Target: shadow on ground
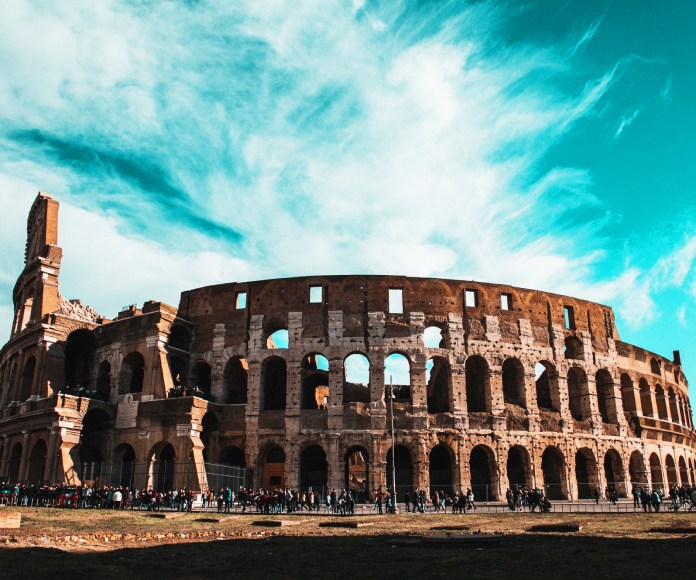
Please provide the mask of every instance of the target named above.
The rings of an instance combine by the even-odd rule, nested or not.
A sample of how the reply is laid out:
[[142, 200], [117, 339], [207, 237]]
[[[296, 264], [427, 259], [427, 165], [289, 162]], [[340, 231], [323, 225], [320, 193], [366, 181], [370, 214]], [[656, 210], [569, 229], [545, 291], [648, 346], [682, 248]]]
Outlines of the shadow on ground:
[[692, 577], [696, 563], [696, 538], [688, 537], [669, 539], [618, 539], [546, 534], [540, 535], [506, 535], [496, 544], [404, 544], [408, 537], [390, 538], [386, 536], [335, 537], [276, 537], [252, 540], [242, 539], [117, 549], [109, 552], [64, 552], [51, 548], [7, 548], [0, 550], [0, 577], [9, 579], [126, 578], [130, 580], [161, 578], [315, 578], [476, 578], [629, 578]]

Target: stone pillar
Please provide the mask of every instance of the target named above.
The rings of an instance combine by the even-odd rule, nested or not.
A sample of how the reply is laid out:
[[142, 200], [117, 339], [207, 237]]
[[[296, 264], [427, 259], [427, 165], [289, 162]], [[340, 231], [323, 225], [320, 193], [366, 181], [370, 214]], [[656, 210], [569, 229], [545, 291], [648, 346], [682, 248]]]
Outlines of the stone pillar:
[[557, 378], [559, 397], [560, 412], [562, 424], [562, 431], [565, 433], [569, 433], [573, 431], [574, 425], [572, 416], [570, 411], [569, 394], [567, 378], [567, 374], [559, 372]]
[[[0, 459], [0, 473], [4, 475], [8, 474], [8, 463], [11, 450], [10, 439], [8, 435], [3, 435], [3, 451], [2, 456]], [[15, 481], [10, 483], [16, 483]]]
[[27, 430], [23, 432], [24, 438], [21, 458], [19, 470], [19, 481], [26, 481], [29, 468], [29, 456], [30, 452], [29, 445], [31, 433]]
[[327, 479], [328, 491], [332, 489], [340, 490], [345, 487], [344, 476], [344, 468], [339, 453], [339, 433], [333, 433], [328, 435], [325, 440], [327, 448], [326, 451], [328, 467]]
[[302, 392], [302, 381], [301, 362], [294, 358], [287, 361], [286, 372], [286, 415], [291, 416], [299, 416], [301, 406]]
[[220, 323], [215, 325], [213, 332], [212, 358], [210, 362], [211, 368], [211, 388], [212, 400], [221, 403], [226, 403], [226, 394], [224, 391], [224, 360], [225, 332], [225, 324]]
[[44, 342], [40, 342], [37, 349], [36, 366], [31, 389], [30, 398], [32, 399], [36, 399], [40, 398], [46, 389], [42, 389], [42, 383], [44, 383], [45, 370], [46, 362], [47, 346]]
[[386, 414], [387, 414], [384, 396], [384, 360], [380, 354], [376, 354], [370, 358], [370, 398], [371, 428], [374, 430], [383, 431], [388, 428]]
[[455, 423], [453, 428], [467, 430], [468, 428], [468, 408], [466, 396], [466, 380], [465, 365], [457, 363], [452, 365], [451, 372], [451, 378], [450, 407], [454, 416]]
[[413, 429], [428, 429], [427, 390], [425, 364], [423, 360], [419, 360], [411, 363], [411, 385], [414, 422]]
[[539, 411], [537, 403], [535, 373], [533, 367], [530, 373], [525, 368], [524, 381], [524, 394], [526, 411], [528, 416], [528, 430], [531, 432], [538, 432], [539, 428]]
[[504, 401], [502, 377], [502, 371], [500, 367], [491, 367], [489, 372], [486, 397], [487, 401], [487, 406], [490, 406], [490, 412], [494, 415], [502, 416], [505, 410]]
[[341, 358], [329, 359], [329, 390], [328, 427], [329, 431], [333, 431], [340, 432], [343, 428], [343, 386], [344, 382], [343, 361]]
[[48, 484], [57, 483], [54, 478], [55, 463], [57, 446], [58, 444], [58, 431], [57, 427], [51, 427], [46, 462], [43, 477], [43, 481]]

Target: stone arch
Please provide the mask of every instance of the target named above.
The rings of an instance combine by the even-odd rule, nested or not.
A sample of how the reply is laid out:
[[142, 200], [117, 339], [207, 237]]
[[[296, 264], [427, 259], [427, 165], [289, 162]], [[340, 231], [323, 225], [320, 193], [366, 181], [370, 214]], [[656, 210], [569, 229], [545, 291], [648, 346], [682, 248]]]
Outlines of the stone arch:
[[569, 405], [573, 419], [580, 421], [588, 419], [591, 417], [587, 376], [584, 370], [575, 366], [568, 369], [567, 381], [568, 383]]
[[487, 362], [481, 355], [473, 355], [467, 359], [465, 364], [466, 392], [468, 412], [490, 412], [491, 404], [489, 395], [490, 389], [490, 370]]
[[96, 386], [97, 395], [100, 399], [108, 401], [110, 396], [111, 382], [111, 364], [106, 360], [101, 362], [98, 368]]
[[282, 488], [285, 486], [285, 478], [284, 473], [285, 469], [286, 455], [284, 449], [279, 445], [274, 443], [267, 446], [260, 455], [261, 473], [261, 486], [267, 490]]
[[597, 395], [598, 401], [598, 405], [603, 423], [618, 424], [618, 417], [613, 378], [607, 369], [600, 369], [595, 376]]
[[444, 357], [433, 357], [426, 362], [427, 400], [428, 413], [441, 413], [450, 411], [451, 375], [449, 363]]
[[643, 416], [648, 417], [655, 417], [655, 413], [652, 402], [651, 391], [648, 383], [646, 379], [642, 378], [639, 381], [639, 389], [641, 404], [642, 412]]
[[400, 502], [403, 498], [405, 492], [413, 489], [414, 482], [413, 465], [411, 452], [407, 446], [396, 444], [393, 453], [391, 447], [387, 453], [387, 486], [389, 490], [393, 489], [393, 464], [394, 466], [393, 455], [395, 459], [396, 471], [396, 493]]
[[25, 361], [21, 378], [18, 401], [25, 401], [32, 395], [32, 387], [36, 370], [36, 358], [32, 356]]
[[680, 423], [680, 417], [675, 391], [670, 387], [668, 390], [667, 395], [669, 403], [669, 407], [671, 419], [672, 423]]
[[554, 365], [548, 361], [542, 360], [535, 364], [535, 380], [537, 404], [538, 408], [558, 412], [560, 411], [558, 384], [558, 373]]
[[345, 484], [345, 488], [351, 491], [356, 501], [369, 501], [370, 494], [369, 452], [362, 446], [351, 446], [346, 451], [344, 458]]
[[203, 450], [203, 456], [205, 461], [211, 461], [211, 449], [215, 447], [220, 429], [220, 420], [217, 414], [212, 411], [208, 411], [202, 416], [201, 425], [200, 439], [204, 447]]
[[575, 468], [578, 499], [592, 499], [599, 485], [597, 465], [597, 461], [593, 452], [588, 447], [583, 447], [576, 452], [575, 459]]
[[286, 406], [287, 372], [287, 363], [282, 357], [272, 356], [264, 359], [261, 370], [262, 388], [262, 410], [284, 410]]
[[187, 354], [189, 352], [192, 339], [189, 329], [182, 324], [176, 324], [171, 327], [167, 343], [168, 348], [177, 350]]
[[658, 455], [656, 453], [652, 453], [649, 459], [651, 478], [653, 488], [660, 487], [664, 487], [664, 481], [663, 479], [661, 462]]
[[665, 458], [665, 468], [667, 477], [667, 481], [670, 488], [673, 486], [678, 486], [678, 476], [675, 462], [673, 457], [671, 454], [667, 454]]
[[544, 481], [544, 488], [546, 496], [550, 499], [554, 500], [567, 499], [567, 482], [565, 466], [565, 459], [560, 449], [554, 446], [547, 447], [542, 455], [542, 461], [541, 465]]
[[8, 478], [9, 482], [14, 484], [19, 482], [20, 469], [21, 465], [21, 460], [23, 452], [23, 445], [17, 441], [12, 448], [8, 462]]
[[156, 444], [151, 450], [149, 455], [150, 459], [150, 484], [156, 491], [168, 491], [173, 489], [176, 467], [176, 454], [173, 446], [165, 440]]
[[280, 349], [287, 349], [289, 345], [289, 334], [287, 328], [280, 328], [267, 335], [266, 341], [266, 345], [267, 349], [271, 350]]
[[29, 484], [36, 484], [49, 483], [43, 481], [47, 458], [47, 447], [46, 443], [43, 439], [39, 439], [34, 445], [29, 456], [29, 462], [27, 480]]
[[432, 324], [425, 328], [423, 335], [424, 348], [447, 348], [448, 344], [445, 324]]
[[480, 501], [486, 501], [498, 499], [498, 476], [497, 465], [494, 452], [491, 448], [483, 444], [479, 444], [472, 449], [469, 460], [470, 473], [471, 477], [471, 488], [476, 499]]
[[301, 407], [304, 409], [324, 409], [328, 408], [329, 396], [329, 364], [326, 357], [318, 353], [310, 353], [303, 357], [301, 368]]
[[411, 402], [411, 362], [408, 356], [401, 352], [392, 352], [385, 358], [384, 367], [385, 399], [389, 399], [390, 389], [393, 389], [395, 401]]
[[659, 384], [655, 384], [655, 395], [657, 408], [658, 418], [662, 420], [669, 420], [666, 399], [663, 388]]
[[451, 495], [454, 491], [453, 480], [453, 470], [454, 460], [451, 448], [442, 442], [431, 449], [429, 455], [429, 474], [430, 488], [429, 493], [431, 498], [436, 490], [440, 493], [444, 491], [447, 495]]
[[315, 493], [319, 492], [322, 496], [326, 496], [326, 488], [328, 481], [328, 463], [325, 450], [318, 444], [311, 444], [302, 449], [300, 456], [300, 471], [299, 476], [300, 488], [303, 492], [312, 489]]
[[97, 482], [101, 476], [102, 464], [109, 437], [109, 433], [112, 428], [111, 416], [103, 409], [93, 408], [86, 413], [82, 420], [82, 427], [80, 435], [79, 457], [82, 469], [81, 478], [83, 482], [88, 481]]
[[582, 341], [577, 337], [572, 335], [565, 338], [564, 345], [564, 355], [565, 359], [572, 360], [584, 360], [584, 346]]
[[133, 489], [135, 485], [135, 474], [137, 461], [135, 452], [132, 446], [126, 443], [123, 443], [114, 449], [113, 456], [113, 473], [117, 484], [130, 489]]
[[508, 480], [508, 485], [511, 490], [514, 487], [523, 487], [532, 488], [533, 482], [530, 457], [526, 448], [521, 445], [513, 445], [508, 451], [506, 469]]
[[525, 401], [524, 368], [518, 358], [507, 358], [502, 365], [502, 377], [504, 401], [507, 404], [511, 404], [526, 408]]
[[248, 374], [248, 363], [245, 358], [238, 356], [229, 359], [225, 367], [223, 374], [223, 379], [225, 391], [225, 402], [229, 404], [247, 404]]
[[119, 379], [119, 394], [134, 394], [142, 392], [144, 380], [145, 362], [143, 356], [138, 351], [133, 351], [126, 356], [122, 361]]
[[212, 375], [212, 370], [209, 364], [202, 360], [198, 360], [192, 367], [189, 377], [190, 395], [197, 396], [209, 400], [211, 397]]
[[174, 388], [174, 393], [170, 393], [169, 396], [183, 396], [185, 390], [188, 383], [188, 357], [184, 357], [178, 354], [172, 354], [170, 353], [167, 358]]
[[343, 403], [370, 403], [370, 362], [368, 358], [365, 354], [359, 352], [355, 352], [348, 355], [343, 362]]
[[629, 459], [629, 474], [632, 484], [642, 486], [646, 486], [648, 482], [647, 477], [647, 473], [644, 458], [641, 452], [635, 449], [632, 453]]
[[625, 472], [623, 463], [620, 454], [615, 449], [611, 448], [605, 454], [603, 465], [606, 485], [608, 489], [615, 489], [618, 493], [619, 497], [627, 497], [627, 492], [625, 482]]
[[679, 473], [680, 485], [683, 486], [690, 485], [690, 483], [688, 471], [684, 457], [679, 457], [678, 463], [679, 469]]
[[622, 402], [623, 408], [625, 413], [630, 413], [631, 415], [635, 415], [637, 411], [637, 407], [635, 393], [633, 383], [629, 375], [625, 373], [622, 373], [620, 378]]
[[89, 330], [84, 328], [75, 330], [69, 334], [66, 341], [64, 367], [65, 386], [74, 389], [91, 389], [91, 378], [90, 374], [93, 366], [94, 355], [98, 345], [97, 340], [93, 333]]

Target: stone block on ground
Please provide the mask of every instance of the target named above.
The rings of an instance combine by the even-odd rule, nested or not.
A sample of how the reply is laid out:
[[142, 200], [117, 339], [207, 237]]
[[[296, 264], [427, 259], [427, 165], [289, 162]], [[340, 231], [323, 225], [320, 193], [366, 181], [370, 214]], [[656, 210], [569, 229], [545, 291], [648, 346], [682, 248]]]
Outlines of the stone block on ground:
[[21, 512], [8, 512], [2, 511], [0, 514], [0, 529], [16, 529], [20, 528], [21, 522]]

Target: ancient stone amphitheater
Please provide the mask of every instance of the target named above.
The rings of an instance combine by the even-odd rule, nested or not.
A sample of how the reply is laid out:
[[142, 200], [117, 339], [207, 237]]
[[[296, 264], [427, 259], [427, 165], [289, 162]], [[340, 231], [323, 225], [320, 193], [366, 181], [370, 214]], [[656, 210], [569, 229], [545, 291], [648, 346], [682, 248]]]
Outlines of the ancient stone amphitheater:
[[58, 243], [58, 204], [49, 194], [39, 194], [30, 211], [25, 266], [14, 289], [15, 316], [10, 339], [0, 353], [0, 475], [12, 481], [111, 484], [135, 487], [210, 486], [243, 482], [254, 486], [325, 489], [350, 487], [361, 497], [396, 478], [397, 489], [474, 489], [478, 499], [499, 499], [511, 485], [544, 486], [551, 498], [583, 499], [613, 484], [624, 495], [633, 483], [664, 486], [694, 482], [696, 442], [686, 380], [676, 351], [673, 361], [620, 341], [610, 307], [574, 298], [508, 286], [467, 281], [389, 276], [322, 276], [224, 284], [182, 292], [178, 308], [154, 301], [125, 309], [109, 321], [76, 300], [64, 300], [57, 289], [62, 253]]

